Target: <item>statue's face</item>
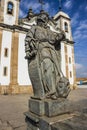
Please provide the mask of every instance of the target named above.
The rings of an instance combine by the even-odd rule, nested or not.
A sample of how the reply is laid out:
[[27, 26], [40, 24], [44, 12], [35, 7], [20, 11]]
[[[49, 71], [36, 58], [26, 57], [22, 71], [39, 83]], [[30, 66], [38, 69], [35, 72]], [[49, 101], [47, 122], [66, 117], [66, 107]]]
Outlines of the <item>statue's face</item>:
[[46, 26], [48, 22], [48, 18], [46, 14], [42, 14], [38, 16], [37, 19], [37, 24], [41, 26]]

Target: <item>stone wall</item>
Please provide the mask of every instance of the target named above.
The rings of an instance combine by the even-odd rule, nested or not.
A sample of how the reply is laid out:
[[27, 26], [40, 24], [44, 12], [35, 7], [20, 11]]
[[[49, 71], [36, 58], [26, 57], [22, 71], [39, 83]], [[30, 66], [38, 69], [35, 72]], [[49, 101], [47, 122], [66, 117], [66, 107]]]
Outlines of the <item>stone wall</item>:
[[33, 93], [32, 86], [16, 86], [18, 85], [10, 86], [5, 86], [7, 85], [3, 86], [1, 84], [0, 89], [0, 94], [5, 94], [3, 95], [12, 94], [32, 94]]
[[[31, 85], [26, 86], [22, 85], [11, 85], [13, 86], [9, 85], [10, 86], [5, 85], [1, 85], [0, 88], [0, 94], [5, 94], [3, 95], [12, 94], [33, 94], [33, 90]], [[71, 90], [78, 88], [77, 87], [77, 86], [75, 83], [74, 85], [70, 85]]]

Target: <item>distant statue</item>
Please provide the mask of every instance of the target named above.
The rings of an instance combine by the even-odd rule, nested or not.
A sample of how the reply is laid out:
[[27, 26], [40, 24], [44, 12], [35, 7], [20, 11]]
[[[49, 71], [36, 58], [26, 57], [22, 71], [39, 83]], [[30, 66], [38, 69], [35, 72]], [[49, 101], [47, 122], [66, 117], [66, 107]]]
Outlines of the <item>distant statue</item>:
[[63, 74], [61, 70], [61, 61], [60, 50], [61, 44], [60, 42], [65, 39], [65, 35], [63, 31], [62, 31], [59, 33], [56, 32], [58, 31], [52, 31], [48, 25], [49, 19], [50, 21], [49, 16], [46, 12], [42, 11], [41, 11], [39, 15], [37, 16], [36, 25], [32, 25], [31, 28], [28, 32], [25, 39], [25, 47], [26, 57], [25, 57], [28, 61], [28, 66], [29, 74], [33, 88], [34, 94], [33, 98], [40, 99], [50, 98], [51, 99], [66, 98], [68, 95], [70, 91], [70, 86], [69, 82], [67, 78], [63, 76]]

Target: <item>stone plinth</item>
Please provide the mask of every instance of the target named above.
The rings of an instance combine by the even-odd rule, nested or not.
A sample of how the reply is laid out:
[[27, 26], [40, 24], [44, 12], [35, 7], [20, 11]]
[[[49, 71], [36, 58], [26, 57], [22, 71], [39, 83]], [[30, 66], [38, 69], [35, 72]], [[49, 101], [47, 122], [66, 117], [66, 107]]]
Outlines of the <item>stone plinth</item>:
[[83, 115], [85, 114], [80, 114], [82, 115], [74, 116], [74, 117], [70, 119], [64, 120], [60, 122], [55, 123], [51, 126], [51, 130], [87, 130], [87, 116]]
[[87, 130], [87, 115], [85, 115], [81, 113], [80, 113], [64, 114], [52, 117], [42, 116], [43, 117], [38, 116], [35, 114], [31, 112], [27, 112], [25, 113], [27, 125], [27, 130]]
[[70, 101], [66, 99], [60, 99], [56, 100], [46, 100], [45, 103], [45, 115], [49, 117], [56, 116], [61, 114], [70, 113], [72, 110], [72, 105]]
[[26, 117], [25, 120], [27, 124], [27, 130], [38, 130], [39, 126], [38, 127], [39, 123], [39, 119], [38, 116], [37, 116], [31, 112], [26, 112], [24, 113]]
[[50, 99], [40, 100], [32, 99], [32, 97], [29, 101], [29, 111], [30, 111], [35, 114], [41, 116], [45, 115], [49, 117], [56, 116], [58, 115], [67, 113], [71, 112], [73, 107], [72, 106], [71, 102], [69, 100], [65, 99], [52, 100]]
[[74, 117], [73, 116], [72, 114], [68, 114], [72, 112], [72, 109], [70, 108], [73, 108], [71, 102], [69, 100], [65, 99], [60, 99], [56, 100], [48, 99], [39, 100], [32, 98], [30, 98], [29, 101], [29, 111], [25, 113], [27, 125], [27, 130], [52, 130], [52, 128], [51, 128], [54, 123], [64, 120]]
[[29, 112], [24, 113], [26, 117], [27, 126], [27, 130], [52, 130], [53, 127], [52, 127], [55, 123], [65, 121], [63, 120], [67, 120], [72, 118], [76, 115], [72, 114], [65, 114], [53, 117], [41, 116], [37, 116], [37, 115], [33, 113], [28, 111]]
[[43, 116], [45, 112], [44, 109], [44, 101], [40, 100], [36, 100], [31, 98], [29, 101], [29, 109], [31, 112], [37, 114], [35, 115]]

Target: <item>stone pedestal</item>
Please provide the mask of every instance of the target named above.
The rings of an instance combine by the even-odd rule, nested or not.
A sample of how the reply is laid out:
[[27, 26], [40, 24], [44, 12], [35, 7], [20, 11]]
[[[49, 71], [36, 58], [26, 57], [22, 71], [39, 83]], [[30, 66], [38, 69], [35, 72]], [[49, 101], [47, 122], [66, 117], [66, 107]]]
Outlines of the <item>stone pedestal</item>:
[[77, 115], [69, 119], [58, 122], [54, 123], [51, 127], [52, 130], [87, 130], [87, 116], [83, 114], [78, 113], [80, 114], [77, 116]]
[[53, 130], [56, 123], [63, 122], [72, 118], [74, 118], [75, 115], [73, 114], [64, 114], [53, 117], [42, 116], [42, 117], [35, 115], [37, 114], [32, 114], [34, 113], [27, 111], [29, 112], [24, 113], [26, 117], [27, 126], [27, 130]]
[[32, 99], [32, 97], [29, 101], [29, 111], [37, 115], [41, 116], [45, 115], [49, 117], [56, 116], [62, 114], [68, 113], [71, 112], [73, 107], [72, 108], [72, 104], [69, 100], [65, 99], [52, 100], [50, 99], [40, 100]]
[[51, 117], [63, 114], [68, 113], [70, 113], [72, 110], [72, 105], [70, 101], [66, 99], [60, 99], [56, 100], [48, 100], [44, 101], [45, 106], [44, 110], [45, 108], [45, 114], [46, 116]]
[[51, 126], [55, 123], [60, 121], [68, 119], [74, 117], [72, 116], [74, 115], [70, 114], [73, 110], [71, 109], [73, 108], [71, 103], [70, 101], [66, 99], [62, 99], [54, 100], [48, 99], [42, 100], [38, 100], [31, 98], [29, 101], [29, 111], [25, 113], [27, 125], [27, 130], [52, 130]]
[[29, 101], [29, 111], [39, 116], [43, 116], [45, 112], [44, 107], [44, 101], [40, 100], [36, 100], [31, 98]]
[[27, 124], [27, 130], [39, 130], [39, 117], [34, 114], [33, 113], [28, 111], [29, 112], [26, 112], [24, 113], [26, 117], [25, 120]]

